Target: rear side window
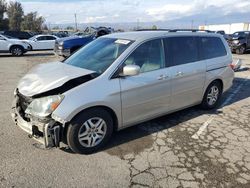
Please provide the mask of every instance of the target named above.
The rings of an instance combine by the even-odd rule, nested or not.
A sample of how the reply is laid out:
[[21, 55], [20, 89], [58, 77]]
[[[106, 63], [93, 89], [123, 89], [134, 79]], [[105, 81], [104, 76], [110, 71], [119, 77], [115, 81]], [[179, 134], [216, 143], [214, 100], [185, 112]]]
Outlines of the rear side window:
[[227, 55], [227, 53], [224, 45], [221, 39], [217, 37], [200, 37], [201, 49], [201, 60], [214, 58], [223, 56]]
[[199, 61], [198, 54], [198, 45], [197, 41], [195, 37], [184, 36], [182, 37], [173, 37], [165, 38], [164, 40], [164, 44], [166, 56], [167, 65], [173, 66], [185, 64], [197, 61]]
[[56, 38], [52, 36], [46, 36], [46, 40], [55, 40]]
[[39, 41], [41, 41], [46, 40], [46, 36], [41, 36], [36, 39]]

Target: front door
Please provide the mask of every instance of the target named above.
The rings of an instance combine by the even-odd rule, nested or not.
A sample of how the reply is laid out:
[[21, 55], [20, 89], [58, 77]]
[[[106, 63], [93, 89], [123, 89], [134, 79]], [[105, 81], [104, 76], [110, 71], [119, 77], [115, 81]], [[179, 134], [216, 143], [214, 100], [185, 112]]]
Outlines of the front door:
[[151, 41], [146, 42], [139, 46], [127, 59], [124, 63], [124, 65], [134, 64], [140, 66], [140, 74], [135, 76], [128, 76], [120, 79], [121, 91], [122, 109], [123, 121], [123, 125], [125, 126], [155, 117], [168, 111], [170, 107], [170, 97], [171, 91], [170, 84], [169, 73], [165, 65], [165, 59], [164, 54], [163, 43], [161, 39], [156, 39]]
[[6, 39], [1, 36], [0, 37], [0, 51], [8, 51], [8, 43]]
[[34, 43], [33, 48], [35, 50], [44, 50], [48, 49], [48, 41], [46, 36], [41, 36], [37, 37], [37, 39]]

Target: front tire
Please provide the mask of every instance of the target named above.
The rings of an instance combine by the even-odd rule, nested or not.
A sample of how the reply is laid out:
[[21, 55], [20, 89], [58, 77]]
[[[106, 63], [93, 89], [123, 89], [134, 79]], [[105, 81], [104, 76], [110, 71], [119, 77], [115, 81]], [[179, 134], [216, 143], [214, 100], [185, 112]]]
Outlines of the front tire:
[[24, 52], [24, 51], [23, 47], [19, 46], [13, 46], [10, 51], [13, 56], [22, 56]]
[[75, 116], [71, 122], [70, 122], [67, 133], [67, 143], [71, 150], [77, 153], [88, 154], [93, 153], [97, 151], [107, 143], [111, 136], [113, 131], [113, 120], [110, 114], [105, 110], [101, 108], [94, 108], [82, 112]]
[[201, 105], [202, 108], [208, 110], [215, 108], [219, 103], [221, 98], [222, 92], [222, 86], [220, 82], [218, 81], [214, 81], [208, 86], [203, 98]]
[[242, 55], [243, 54], [246, 52], [246, 48], [245, 45], [241, 45], [237, 50], [236, 48], [236, 54]]

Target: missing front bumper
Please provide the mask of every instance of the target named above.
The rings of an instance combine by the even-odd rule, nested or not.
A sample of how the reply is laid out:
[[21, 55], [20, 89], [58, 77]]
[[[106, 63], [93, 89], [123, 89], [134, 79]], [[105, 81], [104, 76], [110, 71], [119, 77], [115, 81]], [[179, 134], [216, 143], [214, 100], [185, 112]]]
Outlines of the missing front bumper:
[[51, 147], [59, 147], [60, 142], [61, 138], [61, 127], [57, 122], [52, 119], [49, 121], [45, 123], [40, 122], [36, 121], [32, 121], [28, 122], [23, 119], [19, 113], [16, 107], [13, 107], [12, 110], [11, 114], [14, 121], [16, 125], [17, 125], [22, 129], [30, 135], [28, 136], [33, 138], [44, 145], [46, 148]]

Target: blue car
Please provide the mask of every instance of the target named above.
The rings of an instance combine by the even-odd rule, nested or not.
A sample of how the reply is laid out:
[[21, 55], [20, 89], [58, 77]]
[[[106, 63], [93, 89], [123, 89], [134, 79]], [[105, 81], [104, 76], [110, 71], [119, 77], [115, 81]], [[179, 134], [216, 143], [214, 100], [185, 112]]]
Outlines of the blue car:
[[80, 48], [84, 46], [90, 42], [103, 35], [109, 34], [111, 32], [107, 29], [100, 28], [95, 30], [95, 32], [91, 34], [80, 36], [75, 35], [75, 36], [68, 37], [57, 39], [55, 43], [55, 47], [54, 49], [55, 53], [59, 55], [60, 56], [67, 57], [69, 56]]

